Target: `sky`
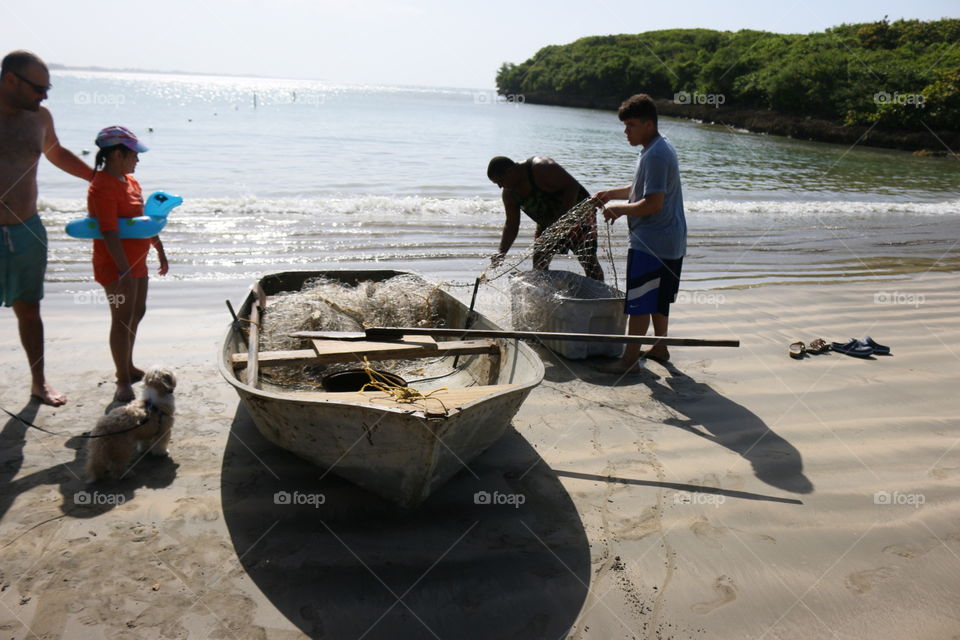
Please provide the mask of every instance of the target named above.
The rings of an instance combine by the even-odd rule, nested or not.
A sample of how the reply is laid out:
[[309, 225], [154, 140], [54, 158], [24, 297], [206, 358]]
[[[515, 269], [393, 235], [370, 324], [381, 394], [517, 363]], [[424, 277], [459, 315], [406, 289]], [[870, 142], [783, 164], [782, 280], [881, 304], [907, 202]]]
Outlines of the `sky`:
[[340, 83], [453, 87], [493, 89], [496, 71], [503, 62], [521, 63], [545, 45], [569, 43], [583, 36], [642, 32], [668, 28], [753, 29], [790, 33], [808, 33], [841, 24], [903, 18], [927, 20], [960, 16], [958, 0], [919, 0], [912, 2], [881, 0], [746, 0], [729, 3], [689, 1], [683, 3], [628, 0], [579, 0], [458, 2], [454, 0], [172, 0], [157, 2], [99, 0], [94, 3], [34, 0], [29, 3], [4, 2], [0, 9], [0, 41], [6, 51], [21, 48], [32, 50], [48, 62], [69, 65], [317, 79]]

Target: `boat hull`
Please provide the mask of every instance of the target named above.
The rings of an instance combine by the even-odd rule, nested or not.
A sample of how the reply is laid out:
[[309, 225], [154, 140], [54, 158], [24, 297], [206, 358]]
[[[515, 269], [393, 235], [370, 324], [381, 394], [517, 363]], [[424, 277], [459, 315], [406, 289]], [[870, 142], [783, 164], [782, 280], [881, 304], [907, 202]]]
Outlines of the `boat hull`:
[[[415, 507], [501, 437], [531, 390], [542, 380], [544, 369], [539, 357], [524, 343], [512, 340], [498, 341], [499, 351], [493, 362], [483, 362], [484, 354], [462, 357], [463, 366], [486, 370], [490, 383], [469, 388], [474, 397], [447, 407], [441, 400], [409, 403], [386, 402], [376, 394], [305, 392], [281, 392], [253, 387], [235, 372], [234, 354], [246, 351], [237, 323], [228, 328], [220, 361], [221, 374], [234, 387], [261, 434], [271, 442], [403, 507]], [[350, 283], [367, 280], [380, 281], [403, 272], [383, 271], [333, 271], [325, 272], [287, 272], [264, 277], [260, 283], [268, 297], [280, 291], [298, 290], [304, 281], [317, 275]], [[468, 310], [460, 302], [442, 292], [448, 309], [447, 324], [463, 326]], [[248, 316], [255, 296], [251, 293], [240, 308], [239, 316]], [[497, 329], [490, 321], [479, 315], [472, 327]], [[367, 402], [360, 395], [372, 397]]]

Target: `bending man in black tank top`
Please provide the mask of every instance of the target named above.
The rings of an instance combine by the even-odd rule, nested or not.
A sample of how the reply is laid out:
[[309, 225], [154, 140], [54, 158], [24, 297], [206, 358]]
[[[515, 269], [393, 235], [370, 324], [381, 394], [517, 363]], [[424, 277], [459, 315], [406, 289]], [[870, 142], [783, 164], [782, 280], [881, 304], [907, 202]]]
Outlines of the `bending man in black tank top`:
[[[495, 267], [500, 265], [518, 235], [521, 211], [537, 223], [535, 238], [581, 200], [589, 197], [589, 192], [560, 165], [550, 158], [535, 156], [520, 164], [501, 156], [492, 159], [488, 166], [488, 178], [502, 189], [502, 197], [506, 218], [498, 251], [491, 259], [491, 265]], [[586, 276], [601, 281], [605, 278], [596, 256], [597, 248], [596, 220], [592, 219], [587, 223], [573, 230], [561, 246], [550, 250], [536, 249], [533, 257], [534, 269], [548, 269], [554, 252], [564, 253], [573, 252], [583, 268]]]

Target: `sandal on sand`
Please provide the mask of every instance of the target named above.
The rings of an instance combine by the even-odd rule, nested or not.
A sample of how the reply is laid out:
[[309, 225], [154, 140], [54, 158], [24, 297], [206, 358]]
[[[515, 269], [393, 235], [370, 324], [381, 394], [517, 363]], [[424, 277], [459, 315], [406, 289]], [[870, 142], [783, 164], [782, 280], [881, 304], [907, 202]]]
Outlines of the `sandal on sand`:
[[868, 345], [862, 344], [858, 340], [851, 338], [848, 342], [844, 343], [835, 342], [831, 343], [832, 350], [837, 352], [856, 357], [865, 358], [871, 357], [875, 352], [873, 348]]
[[872, 348], [874, 354], [881, 355], [890, 355], [891, 351], [889, 346], [882, 345], [877, 343], [869, 336], [865, 336], [858, 341], [861, 344]]
[[830, 346], [824, 339], [820, 338], [816, 338], [807, 346], [806, 351], [813, 354], [820, 354], [830, 350]]
[[798, 359], [802, 359], [806, 352], [806, 348], [803, 342], [799, 341], [789, 344], [789, 354], [791, 358]]

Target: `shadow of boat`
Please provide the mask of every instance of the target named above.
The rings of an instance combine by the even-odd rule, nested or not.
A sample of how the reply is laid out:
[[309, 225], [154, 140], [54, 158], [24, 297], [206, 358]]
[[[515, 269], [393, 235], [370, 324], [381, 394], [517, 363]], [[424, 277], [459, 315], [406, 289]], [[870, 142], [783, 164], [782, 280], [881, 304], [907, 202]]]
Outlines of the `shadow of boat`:
[[223, 462], [221, 491], [225, 519], [236, 553], [245, 570], [271, 603], [305, 634], [315, 638], [564, 638], [576, 619], [585, 600], [590, 582], [590, 547], [577, 510], [556, 475], [525, 440], [511, 428], [506, 435], [415, 510], [405, 511], [275, 446], [262, 437], [241, 404], [234, 419]]

